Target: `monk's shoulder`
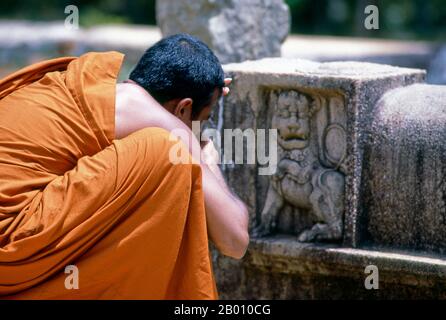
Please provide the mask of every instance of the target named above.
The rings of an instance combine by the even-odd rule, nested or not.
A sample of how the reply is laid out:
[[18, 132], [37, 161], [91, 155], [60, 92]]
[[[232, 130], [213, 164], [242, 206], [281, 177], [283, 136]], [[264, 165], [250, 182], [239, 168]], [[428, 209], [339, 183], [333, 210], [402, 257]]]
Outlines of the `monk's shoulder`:
[[146, 114], [146, 118], [149, 113], [147, 111], [149, 110], [154, 119], [161, 116], [165, 115], [165, 109], [152, 97], [142, 88], [132, 84], [126, 83], [118, 83], [116, 86], [116, 108], [117, 112], [121, 111], [130, 112], [135, 115], [139, 115]]
[[158, 127], [168, 130], [172, 130], [172, 123], [174, 116], [165, 110], [160, 104], [141, 88], [137, 86], [125, 83], [117, 84], [115, 104], [116, 134], [117, 137], [123, 137], [142, 128], [153, 127]]

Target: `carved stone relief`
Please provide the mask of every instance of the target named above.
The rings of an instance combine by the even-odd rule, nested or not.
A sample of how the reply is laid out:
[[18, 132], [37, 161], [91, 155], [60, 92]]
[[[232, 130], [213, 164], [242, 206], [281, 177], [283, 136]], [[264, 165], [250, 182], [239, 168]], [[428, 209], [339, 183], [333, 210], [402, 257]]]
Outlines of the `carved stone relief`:
[[270, 90], [268, 100], [269, 108], [273, 108], [271, 126], [278, 130], [278, 143], [279, 161], [276, 174], [270, 177], [266, 199], [257, 225], [253, 231], [253, 235], [259, 237], [275, 233], [278, 221], [283, 211], [285, 206], [291, 206], [298, 213], [304, 211], [308, 213], [314, 223], [311, 227], [299, 233], [298, 240], [302, 242], [323, 241], [333, 241], [342, 239], [344, 205], [346, 142], [346, 118], [344, 102], [341, 96], [324, 96], [318, 93], [309, 94], [294, 90]]

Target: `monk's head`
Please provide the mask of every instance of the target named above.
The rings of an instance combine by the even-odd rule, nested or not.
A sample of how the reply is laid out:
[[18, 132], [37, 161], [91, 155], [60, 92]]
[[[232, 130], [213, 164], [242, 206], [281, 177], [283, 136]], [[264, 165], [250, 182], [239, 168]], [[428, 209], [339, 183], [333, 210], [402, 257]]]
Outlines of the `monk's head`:
[[149, 92], [159, 103], [190, 127], [193, 120], [200, 121], [208, 119], [214, 106], [222, 94], [224, 86], [224, 72], [218, 59], [205, 43], [194, 37], [186, 34], [178, 34], [163, 39], [147, 50], [129, 77], [132, 80]]

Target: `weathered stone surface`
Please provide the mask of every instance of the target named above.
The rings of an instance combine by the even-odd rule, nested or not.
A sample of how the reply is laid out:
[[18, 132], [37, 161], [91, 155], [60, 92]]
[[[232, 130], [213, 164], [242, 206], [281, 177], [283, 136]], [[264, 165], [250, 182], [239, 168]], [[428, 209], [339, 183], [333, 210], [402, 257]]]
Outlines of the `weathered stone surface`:
[[365, 200], [364, 240], [374, 245], [382, 245], [388, 247], [427, 251], [445, 254], [446, 250], [446, 86], [416, 85], [396, 89], [389, 92], [381, 99], [376, 108], [369, 143], [366, 148], [364, 165]]
[[[265, 222], [272, 216], [277, 217], [276, 230], [267, 231], [300, 235], [318, 223], [329, 225], [332, 216], [335, 224], [340, 222], [343, 233], [332, 236], [332, 240], [338, 239], [349, 245], [357, 245], [358, 238], [357, 219], [361, 216], [360, 193], [362, 162], [362, 153], [368, 128], [371, 124], [373, 108], [380, 97], [388, 90], [424, 80], [425, 73], [421, 70], [405, 69], [382, 65], [352, 62], [317, 63], [304, 60], [265, 59], [259, 61], [225, 65], [225, 71], [234, 79], [231, 94], [222, 107], [221, 127], [228, 129], [242, 128], [265, 129], [277, 128], [279, 139], [279, 176], [258, 176], [259, 166], [234, 165], [224, 167], [226, 175], [234, 188], [242, 189], [241, 194], [249, 205], [252, 225]], [[271, 195], [270, 185], [277, 177], [281, 182], [282, 195]], [[330, 239], [330, 233], [319, 232], [320, 237], [314, 237], [308, 241]], [[316, 190], [318, 194], [317, 201], [310, 201], [311, 192], [302, 189]], [[287, 129], [290, 125], [299, 128], [293, 135], [288, 135]], [[331, 176], [333, 186], [320, 180]], [[282, 168], [293, 181], [284, 181]], [[269, 210], [265, 205], [268, 194], [271, 199]], [[289, 118], [280, 120], [279, 113], [286, 113]], [[249, 180], [243, 180], [245, 170], [249, 170]], [[290, 116], [290, 106], [298, 111]], [[270, 232], [259, 232], [262, 236]], [[283, 205], [275, 207], [280, 201]]]
[[[343, 164], [346, 156], [346, 133], [345, 112], [341, 96], [328, 101], [318, 95], [304, 94], [294, 90], [285, 90], [270, 90], [268, 98], [268, 105], [274, 108], [271, 122], [272, 128], [278, 130], [279, 160], [277, 172], [271, 177], [259, 223], [252, 233], [255, 236], [267, 235], [275, 231], [273, 229], [279, 217], [285, 215], [285, 206], [290, 205], [293, 209], [301, 210], [294, 215], [313, 214], [313, 220], [318, 222], [300, 233], [298, 241], [307, 242], [317, 240], [339, 240], [342, 236], [342, 223], [344, 208], [344, 173], [339, 170]], [[317, 130], [312, 130], [312, 121]]]
[[157, 22], [162, 31], [163, 35], [170, 35], [178, 33], [187, 33], [197, 36], [209, 45], [220, 59], [222, 63], [237, 62], [268, 57], [280, 56], [281, 46], [289, 32], [290, 24], [290, 15], [288, 6], [281, 0], [226, 0], [222, 1], [210, 0], [193, 0], [187, 1], [163, 0], [157, 2]]
[[[443, 280], [431, 284], [428, 275], [422, 284], [414, 282], [419, 275], [408, 261], [404, 277], [398, 277], [398, 259], [391, 255], [377, 261], [385, 268], [383, 285], [388, 287], [387, 293], [375, 294], [364, 291], [364, 269], [369, 258], [357, 259], [354, 247], [363, 247], [365, 214], [364, 207], [364, 153], [374, 117], [376, 104], [385, 93], [391, 90], [424, 81], [425, 71], [364, 63], [348, 62], [318, 63], [302, 60], [265, 59], [225, 66], [225, 71], [234, 79], [230, 96], [225, 99], [214, 119], [219, 128], [231, 129], [240, 128], [267, 129], [278, 128], [279, 175], [267, 176], [258, 175], [261, 165], [223, 165], [224, 173], [234, 191], [248, 204], [250, 215], [250, 230], [256, 232], [246, 258], [240, 262], [229, 260], [215, 253], [214, 262], [218, 284], [222, 298], [338, 298], [361, 297], [367, 298], [394, 297], [405, 290], [408, 294], [425, 292], [427, 296], [437, 296], [436, 285]], [[342, 232], [337, 235], [331, 228], [333, 222]], [[258, 232], [256, 226], [262, 230], [269, 223], [268, 232]], [[325, 174], [333, 180], [329, 184], [323, 180]], [[320, 244], [321, 239], [337, 244]], [[304, 239], [308, 232], [318, 235]], [[298, 240], [315, 242], [315, 244], [304, 244]], [[318, 195], [315, 201], [311, 199], [314, 192]], [[361, 253], [367, 256], [369, 251], [364, 249]], [[378, 254], [370, 251], [371, 256]]]
[[[294, 238], [289, 236], [275, 236], [267, 239], [256, 239], [252, 241], [249, 252], [244, 260], [243, 268], [235, 268], [232, 264], [232, 274], [236, 273], [236, 277], [230, 277], [231, 273], [226, 271], [225, 277], [219, 277], [219, 286], [221, 298], [226, 299], [381, 299], [446, 299], [446, 261], [437, 257], [424, 257], [403, 251], [395, 252], [346, 248], [334, 245], [322, 244], [305, 244], [296, 242]], [[364, 285], [366, 275], [364, 271], [368, 265], [377, 266], [379, 271], [379, 290], [367, 290]]]

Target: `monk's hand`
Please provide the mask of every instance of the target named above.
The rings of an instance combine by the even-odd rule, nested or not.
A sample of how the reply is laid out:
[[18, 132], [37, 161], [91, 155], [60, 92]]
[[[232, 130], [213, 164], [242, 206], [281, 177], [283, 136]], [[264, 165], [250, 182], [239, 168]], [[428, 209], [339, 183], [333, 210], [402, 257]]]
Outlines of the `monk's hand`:
[[229, 86], [231, 84], [232, 80], [232, 78], [227, 78], [224, 80], [225, 86], [223, 89], [223, 96], [227, 96], [228, 95], [230, 91]]
[[201, 161], [205, 163], [210, 166], [218, 165], [220, 161], [220, 157], [219, 153], [216, 149], [214, 144], [211, 139], [206, 141], [201, 141], [202, 150]]

